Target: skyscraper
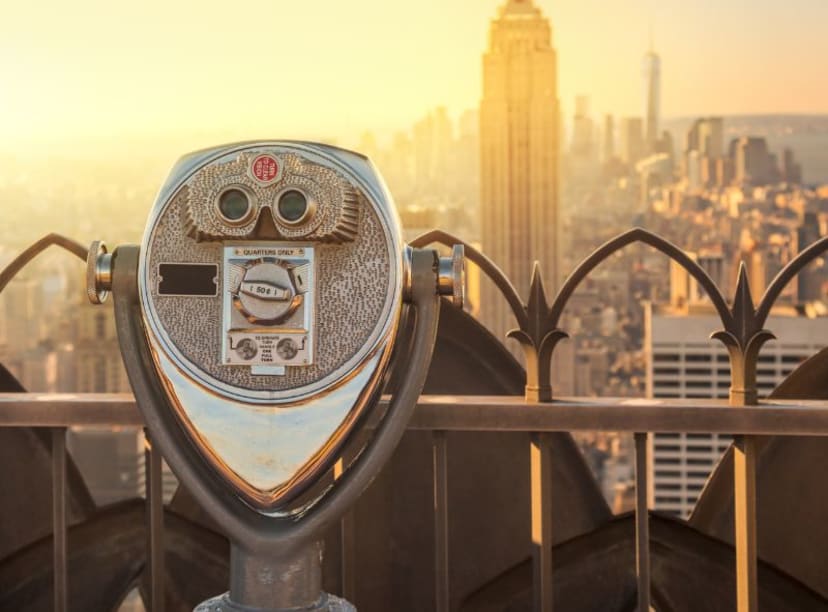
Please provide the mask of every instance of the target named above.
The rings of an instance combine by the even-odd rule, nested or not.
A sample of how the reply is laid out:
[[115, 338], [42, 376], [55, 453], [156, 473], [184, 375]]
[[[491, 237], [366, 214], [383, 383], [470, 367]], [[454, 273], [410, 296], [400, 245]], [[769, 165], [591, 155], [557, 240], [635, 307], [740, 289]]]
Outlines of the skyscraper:
[[660, 58], [651, 48], [644, 56], [642, 62], [642, 71], [644, 91], [644, 136], [646, 153], [651, 154], [657, 151], [659, 138], [660, 102]]
[[642, 159], [645, 153], [644, 150], [645, 145], [642, 138], [642, 119], [635, 117], [622, 118], [620, 129], [621, 151], [621, 156], [624, 162], [632, 166]]
[[763, 185], [771, 181], [771, 162], [766, 139], [761, 137], [742, 137], [736, 142], [735, 161], [735, 180], [741, 184]]
[[583, 94], [576, 97], [575, 112], [570, 150], [574, 156], [587, 157], [591, 157], [593, 152], [593, 146], [594, 126], [589, 114], [589, 98]]
[[445, 107], [438, 107], [414, 125], [413, 133], [415, 184], [431, 191], [435, 191], [439, 193], [448, 193], [453, 173], [445, 171], [450, 167], [451, 148], [453, 143], [453, 129]]
[[783, 152], [782, 174], [785, 181], [790, 184], [800, 184], [802, 181], [802, 169], [801, 164], [796, 162], [795, 160], [793, 151], [789, 148], [785, 148]]
[[685, 153], [693, 150], [698, 151], [700, 155], [714, 160], [720, 158], [724, 155], [724, 134], [723, 119], [720, 117], [697, 118], [687, 133]]
[[[533, 259], [541, 262], [547, 291], [551, 292], [558, 281], [558, 192], [559, 114], [556, 53], [551, 43], [551, 25], [531, 0], [508, 0], [498, 11], [490, 26], [488, 47], [483, 57], [483, 92], [480, 109], [481, 179], [481, 235], [483, 248], [487, 255], [504, 270], [524, 298], [528, 295]], [[514, 325], [506, 302], [489, 287], [482, 295], [481, 317], [493, 332], [500, 335]]]
[[603, 161], [608, 162], [615, 157], [615, 133], [614, 118], [610, 113], [605, 116], [603, 139], [604, 137], [603, 154]]
[[693, 189], [702, 187], [723, 186], [731, 179], [725, 177], [727, 170], [725, 163], [719, 164], [725, 152], [724, 147], [724, 134], [723, 119], [719, 117], [697, 118], [687, 132], [684, 154], [684, 171], [687, 178], [689, 188]]

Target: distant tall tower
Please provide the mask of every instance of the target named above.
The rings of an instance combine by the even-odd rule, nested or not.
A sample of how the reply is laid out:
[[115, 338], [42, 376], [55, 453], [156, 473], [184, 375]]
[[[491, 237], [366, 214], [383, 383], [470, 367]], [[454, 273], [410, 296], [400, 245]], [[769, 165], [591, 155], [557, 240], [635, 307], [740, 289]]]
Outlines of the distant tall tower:
[[592, 121], [589, 116], [589, 98], [584, 95], [578, 95], [576, 99], [572, 138], [570, 150], [573, 155], [583, 157], [589, 157], [592, 155], [594, 126]]
[[644, 134], [646, 153], [650, 154], [657, 151], [659, 138], [660, 104], [660, 57], [654, 52], [651, 41], [650, 49], [644, 56], [642, 62], [642, 71], [644, 90]]
[[735, 166], [735, 180], [741, 184], [757, 185], [764, 185], [769, 183], [771, 179], [771, 162], [766, 139], [761, 137], [742, 137], [737, 142], [734, 162]]
[[610, 113], [605, 116], [604, 127], [604, 132], [603, 161], [608, 162], [615, 157], [615, 131], [614, 118]]
[[[490, 27], [488, 48], [483, 57], [483, 92], [480, 109], [481, 180], [481, 238], [484, 252], [505, 271], [524, 299], [528, 294], [533, 260], [540, 260], [548, 294], [554, 290], [559, 279], [558, 258], [558, 202], [559, 106], [557, 94], [557, 57], [551, 42], [551, 25], [531, 0], [508, 0], [499, 10]], [[489, 288], [482, 293], [481, 317], [493, 332], [501, 337], [514, 323], [505, 300]]]
[[643, 139], [642, 120], [637, 117], [628, 117], [622, 119], [620, 128], [621, 136], [621, 156], [624, 162], [632, 166], [642, 159], [645, 154], [646, 144]]

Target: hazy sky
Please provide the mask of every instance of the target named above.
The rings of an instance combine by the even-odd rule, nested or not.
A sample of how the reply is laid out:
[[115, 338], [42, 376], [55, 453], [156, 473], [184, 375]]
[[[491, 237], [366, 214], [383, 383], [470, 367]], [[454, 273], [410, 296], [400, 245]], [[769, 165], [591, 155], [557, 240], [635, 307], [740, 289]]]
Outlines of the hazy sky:
[[[205, 144], [218, 140], [263, 136], [337, 139], [347, 145], [367, 128], [381, 135], [407, 128], [429, 108], [445, 104], [453, 115], [479, 104], [481, 63], [489, 22], [502, 0], [305, 0], [169, 1], [81, 0], [0, 0], [0, 148], [26, 144], [61, 149], [69, 145], [123, 142], [135, 147], [158, 138]], [[648, 44], [648, 23], [652, 20], [656, 47], [662, 57], [663, 113], [667, 116], [715, 113], [828, 112], [828, 35], [828, 0], [535, 0], [552, 21], [554, 42], [559, 54], [559, 91], [564, 110], [570, 114], [576, 93], [590, 94], [595, 115], [608, 111], [624, 115], [641, 113], [640, 59]]]

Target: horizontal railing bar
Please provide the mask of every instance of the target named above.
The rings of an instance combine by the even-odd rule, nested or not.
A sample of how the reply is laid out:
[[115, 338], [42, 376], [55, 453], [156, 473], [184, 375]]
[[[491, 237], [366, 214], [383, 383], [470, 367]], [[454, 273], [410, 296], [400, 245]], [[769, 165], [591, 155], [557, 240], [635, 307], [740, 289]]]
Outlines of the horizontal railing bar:
[[59, 394], [37, 393], [0, 393], [0, 426], [53, 427], [84, 426], [111, 426], [144, 427], [144, 421], [131, 394]]
[[[734, 434], [828, 436], [828, 401], [810, 400], [773, 400], [750, 406], [732, 406], [725, 400], [669, 399], [659, 400], [620, 398], [566, 398], [547, 403], [526, 402], [522, 396], [499, 396], [433, 395], [421, 397], [408, 428], [417, 430], [542, 432], [547, 431], [597, 431], [719, 433]], [[66, 427], [71, 426], [143, 426], [143, 421], [131, 394], [74, 394], [0, 393], [0, 426]]]
[[444, 396], [422, 396], [408, 428], [421, 430], [502, 431], [540, 432], [547, 431], [597, 431], [713, 433], [771, 435], [828, 435], [828, 401], [784, 401], [762, 402], [757, 406], [732, 406], [725, 400], [651, 400], [623, 398], [566, 398], [548, 403], [529, 403], [520, 397]]

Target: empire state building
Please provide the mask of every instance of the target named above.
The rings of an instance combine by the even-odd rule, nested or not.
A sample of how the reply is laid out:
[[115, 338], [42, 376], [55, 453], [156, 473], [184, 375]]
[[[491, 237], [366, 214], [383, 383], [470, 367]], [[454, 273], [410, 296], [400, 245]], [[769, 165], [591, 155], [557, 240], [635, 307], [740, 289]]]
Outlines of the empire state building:
[[[511, 278], [523, 300], [528, 296], [533, 260], [540, 261], [547, 292], [551, 296], [559, 281], [558, 256], [558, 202], [559, 106], [557, 94], [557, 56], [551, 42], [551, 25], [531, 0], [508, 0], [499, 10], [490, 27], [488, 48], [483, 57], [483, 92], [480, 109], [481, 177], [481, 225], [483, 250]], [[506, 303], [493, 287], [481, 288], [481, 319], [499, 338], [515, 324]]]

